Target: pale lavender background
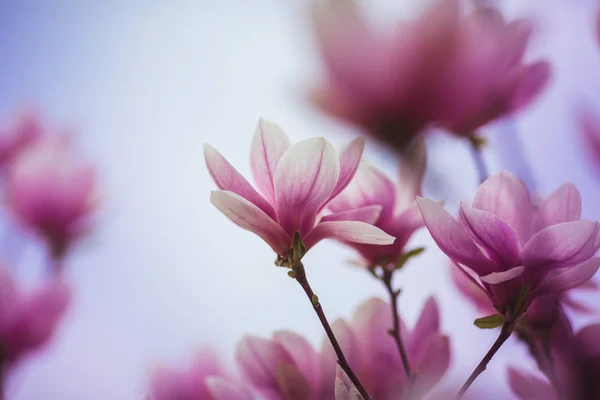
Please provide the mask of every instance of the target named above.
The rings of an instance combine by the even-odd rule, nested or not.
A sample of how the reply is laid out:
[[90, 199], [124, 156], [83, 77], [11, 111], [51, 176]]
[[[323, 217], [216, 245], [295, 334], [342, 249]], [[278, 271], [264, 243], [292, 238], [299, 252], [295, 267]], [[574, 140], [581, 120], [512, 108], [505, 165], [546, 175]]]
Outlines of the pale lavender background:
[[[210, 142], [248, 177], [248, 144], [259, 115], [280, 123], [294, 140], [323, 134], [339, 146], [357, 134], [307, 108], [300, 93], [318, 67], [305, 19], [307, 1], [127, 1], [12, 1], [0, 3], [0, 115], [9, 116], [23, 104], [36, 104], [50, 120], [76, 128], [87, 154], [99, 163], [106, 185], [106, 203], [100, 231], [69, 261], [69, 275], [76, 289], [76, 303], [55, 342], [41, 357], [24, 364], [12, 381], [9, 398], [23, 400], [121, 400], [142, 398], [150, 369], [159, 361], [183, 365], [201, 345], [212, 345], [230, 360], [237, 340], [246, 332], [268, 336], [274, 329], [291, 329], [307, 336], [316, 346], [321, 342], [322, 331], [298, 286], [273, 264], [273, 253], [258, 238], [228, 222], [207, 200], [213, 186], [203, 164], [202, 142]], [[524, 165], [509, 147], [513, 128], [518, 129], [534, 170], [537, 187], [543, 194], [569, 179], [581, 186], [586, 217], [598, 216], [598, 182], [587, 168], [573, 125], [574, 104], [584, 99], [600, 104], [600, 51], [592, 36], [595, 1], [507, 1], [509, 15], [533, 14], [541, 26], [531, 55], [546, 55], [554, 62], [554, 81], [544, 98], [514, 122], [491, 127], [498, 154], [488, 155], [495, 171], [502, 166], [521, 173]], [[447, 281], [446, 261], [424, 231], [413, 242], [431, 249], [402, 273], [398, 283], [406, 289], [401, 299], [402, 314], [412, 324], [427, 295], [435, 294], [443, 308], [444, 328], [453, 335], [453, 369], [447, 381], [462, 382], [495, 337], [495, 332], [482, 332], [473, 327], [474, 310], [458, 297]], [[385, 293], [366, 273], [346, 266], [353, 253], [333, 243], [322, 243], [305, 258], [310, 278], [331, 319], [347, 316], [366, 297]], [[431, 139], [431, 170], [427, 178], [427, 195], [447, 199], [451, 208], [472, 195], [476, 179], [465, 144], [446, 138]], [[491, 388], [503, 385], [505, 366], [526, 353], [519, 344], [503, 349], [476, 386]], [[411, 15], [416, 1], [369, 1], [364, 4], [376, 16]], [[394, 160], [374, 143], [368, 143], [367, 158], [394, 174]], [[19, 277], [28, 278], [27, 266], [40, 261], [31, 251], [20, 258]], [[510, 397], [498, 389], [497, 398]]]

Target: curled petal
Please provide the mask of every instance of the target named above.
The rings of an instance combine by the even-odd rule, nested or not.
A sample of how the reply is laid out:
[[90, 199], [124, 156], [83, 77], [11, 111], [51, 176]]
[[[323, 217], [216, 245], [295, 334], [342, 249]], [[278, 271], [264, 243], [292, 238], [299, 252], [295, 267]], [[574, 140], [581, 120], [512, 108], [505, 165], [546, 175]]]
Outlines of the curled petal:
[[427, 154], [425, 140], [421, 137], [414, 140], [412, 144], [407, 148], [401, 159], [399, 168], [400, 182], [402, 190], [397, 193], [398, 198], [397, 203], [399, 210], [404, 210], [414, 203], [416, 197], [421, 195], [421, 187], [427, 164]]
[[549, 195], [542, 204], [539, 210], [536, 214], [534, 225], [536, 231], [538, 231], [552, 225], [565, 222], [579, 221], [581, 214], [581, 197], [579, 192], [573, 183], [567, 182], [561, 186]]
[[290, 140], [280, 126], [270, 121], [260, 118], [252, 140], [250, 161], [253, 177], [256, 184], [265, 197], [269, 200], [271, 204], [275, 204], [275, 197], [273, 181], [276, 167], [281, 157], [291, 145]]
[[497, 262], [506, 265], [513, 265], [517, 264], [519, 256], [519, 241], [513, 229], [507, 224], [496, 216], [489, 212], [468, 207], [463, 204], [461, 206], [459, 215], [461, 224], [474, 241], [486, 250], [488, 256]]
[[330, 198], [333, 199], [347, 187], [355, 175], [360, 163], [364, 148], [365, 142], [364, 138], [360, 137], [354, 139], [346, 146], [342, 150], [339, 157], [340, 167], [340, 174], [335, 188]]
[[363, 400], [363, 398], [358, 390], [351, 381], [343, 369], [337, 364], [336, 372], [335, 385], [335, 400]]
[[579, 286], [588, 281], [597, 271], [600, 266], [600, 258], [595, 257], [593, 258], [573, 267], [567, 268], [563, 271], [557, 274], [545, 279], [535, 291], [536, 295], [552, 292], [562, 292]]
[[347, 242], [380, 245], [388, 245], [393, 243], [395, 238], [389, 235], [380, 229], [372, 225], [358, 221], [331, 221], [319, 223], [313, 230], [312, 229], [304, 239], [304, 243], [307, 248], [310, 248], [320, 241], [326, 238], [331, 238]]
[[289, 250], [291, 243], [291, 239], [281, 226], [256, 206], [242, 197], [232, 192], [226, 191], [215, 191], [211, 193], [211, 203], [233, 222], [239, 226], [256, 234], [269, 244], [274, 251], [278, 254], [283, 255]]
[[443, 252], [455, 262], [466, 265], [480, 275], [486, 275], [496, 270], [495, 264], [484, 256], [468, 235], [460, 225], [441, 205], [434, 201], [422, 198], [418, 198], [417, 203], [422, 213], [425, 224], [434, 240]]
[[550, 78], [551, 68], [548, 61], [543, 60], [521, 67], [521, 70], [516, 73], [515, 80], [515, 89], [512, 96], [509, 108], [509, 112], [517, 111], [529, 105], [542, 91], [547, 85]]
[[515, 232], [519, 239], [519, 243], [523, 246], [531, 236], [532, 222], [532, 208], [530, 195], [522, 181], [511, 173], [504, 171], [503, 172], [493, 175], [484, 182], [477, 191], [472, 206], [475, 208], [487, 211], [495, 215], [508, 224]]
[[517, 395], [519, 399], [526, 400], [559, 400], [554, 390], [548, 382], [532, 375], [526, 375], [510, 367], [508, 371], [509, 379], [509, 384], [512, 391]]
[[214, 376], [206, 378], [205, 383], [206, 387], [211, 399], [218, 400], [251, 400], [253, 397], [245, 390], [238, 385], [231, 382], [224, 378]]
[[525, 268], [521, 266], [515, 267], [506, 271], [499, 272], [495, 272], [485, 276], [480, 277], [481, 281], [491, 285], [499, 284], [513, 279], [523, 274], [525, 270]]
[[546, 228], [535, 234], [523, 248], [521, 252], [521, 261], [523, 265], [532, 266], [547, 266], [555, 268], [569, 267], [578, 264], [591, 258], [598, 249], [598, 245], [599, 223], [595, 221], [575, 221], [557, 224]]
[[208, 170], [213, 180], [221, 190], [230, 191], [237, 194], [255, 205], [259, 208], [271, 218], [275, 218], [275, 212], [273, 208], [251, 185], [218, 151], [206, 143], [204, 146], [205, 159]]
[[340, 169], [338, 155], [330, 142], [323, 138], [312, 138], [297, 143], [288, 149], [280, 159], [275, 172], [274, 184], [278, 220], [283, 229], [291, 235], [294, 231], [299, 230], [301, 234], [306, 234], [314, 225], [317, 213], [327, 201], [332, 193], [338, 180]]
[[382, 208], [380, 205], [373, 205], [355, 209], [332, 214], [326, 216], [321, 219], [322, 222], [335, 221], [359, 221], [364, 222], [368, 224], [374, 224], [378, 219], [380, 215]]

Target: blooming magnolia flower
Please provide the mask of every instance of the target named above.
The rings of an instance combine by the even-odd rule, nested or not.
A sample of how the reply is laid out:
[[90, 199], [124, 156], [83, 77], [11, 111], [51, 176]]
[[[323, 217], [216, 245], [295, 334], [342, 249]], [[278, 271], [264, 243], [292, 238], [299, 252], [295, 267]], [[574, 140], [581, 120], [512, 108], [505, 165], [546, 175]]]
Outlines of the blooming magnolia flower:
[[449, 129], [455, 134], [471, 136], [476, 129], [488, 122], [513, 113], [529, 105], [547, 83], [549, 75], [549, 65], [545, 60], [523, 65], [522, 60], [531, 30], [529, 23], [522, 20], [506, 23], [496, 9], [483, 7], [462, 18], [460, 17], [458, 0], [440, 0], [414, 21], [401, 23], [396, 31], [387, 34], [375, 31], [361, 14], [355, 2], [349, 0], [331, 1], [317, 3], [313, 15], [316, 36], [327, 71], [327, 80], [314, 91], [313, 100], [325, 112], [364, 128], [370, 133], [398, 148], [403, 148], [429, 124], [435, 123]]
[[32, 114], [27, 113], [20, 115], [14, 126], [0, 129], [0, 166], [4, 166], [9, 162], [16, 157], [17, 154], [41, 137], [42, 131], [38, 118]]
[[[395, 343], [388, 331], [392, 325], [390, 306], [381, 299], [373, 298], [363, 303], [355, 312], [351, 324], [339, 319], [332, 327], [350, 365], [370, 395], [379, 400], [396, 400], [404, 398], [404, 394], [407, 387], [407, 381], [402, 362]], [[411, 367], [417, 373], [411, 389], [411, 399], [419, 399], [425, 396], [443, 376], [449, 365], [450, 353], [448, 337], [440, 333], [440, 321], [438, 308], [434, 299], [430, 298], [426, 303], [414, 328], [409, 330], [401, 321], [401, 330]], [[336, 375], [336, 356], [330, 344], [324, 341], [321, 356], [321, 378], [322, 386], [320, 400], [326, 400], [333, 398], [331, 383]]]
[[70, 138], [65, 136], [45, 138], [28, 147], [12, 163], [8, 172], [6, 188], [6, 199], [8, 207], [20, 223], [38, 234], [46, 240], [54, 256], [61, 257], [72, 242], [83, 234], [89, 227], [89, 217], [97, 205], [96, 191], [97, 187], [96, 172], [93, 166], [77, 159], [72, 152]]
[[63, 281], [57, 279], [50, 280], [32, 292], [24, 293], [17, 288], [7, 268], [0, 266], [0, 372], [5, 365], [13, 364], [27, 353], [40, 347], [49, 341], [66, 311], [70, 302], [71, 290]]
[[[319, 371], [318, 356], [312, 347], [304, 338], [291, 332], [281, 331], [275, 333], [271, 340], [261, 338], [253, 336], [248, 336], [239, 343], [237, 351], [237, 361], [244, 375], [261, 396], [268, 400], [307, 400], [316, 399], [319, 389]], [[333, 379], [328, 384], [333, 390], [334, 381]]]
[[358, 390], [351, 381], [350, 379], [341, 367], [337, 364], [336, 371], [335, 386], [334, 390], [335, 400], [363, 400], [362, 396]]
[[588, 281], [598, 269], [600, 259], [592, 258], [600, 246], [599, 232], [600, 224], [596, 221], [580, 221], [581, 205], [580, 195], [573, 183], [566, 183], [549, 195], [535, 214], [529, 194], [522, 181], [507, 171], [492, 176], [479, 187], [471, 208], [463, 203], [460, 208], [459, 221], [455, 220], [442, 206], [431, 200], [417, 199], [426, 225], [434, 240], [443, 252], [459, 265], [464, 273], [484, 290], [498, 312], [505, 316], [518, 317], [536, 297], [553, 292], [562, 292]]
[[349, 213], [374, 207], [379, 207], [381, 211], [378, 217], [372, 224], [397, 239], [392, 244], [383, 246], [355, 243], [348, 243], [361, 254], [363, 264], [368, 267], [380, 264], [385, 265], [396, 262], [405, 252], [405, 247], [412, 234], [423, 225], [423, 219], [415, 201], [417, 195], [421, 195], [421, 184], [426, 165], [426, 159], [425, 146], [423, 142], [418, 142], [410, 159], [401, 163], [400, 173], [402, 186], [398, 187], [380, 171], [364, 162], [362, 162], [354, 178], [345, 190], [330, 203], [328, 208], [336, 213]]
[[226, 376], [215, 354], [208, 350], [204, 350], [197, 356], [195, 361], [187, 371], [179, 371], [163, 368], [156, 370], [153, 376], [151, 384], [151, 394], [148, 400], [249, 400], [253, 398], [249, 392], [239, 383]]
[[321, 137], [302, 141], [292, 146], [287, 136], [277, 124], [260, 119], [251, 145], [251, 167], [254, 180], [263, 195], [259, 194], [212, 146], [205, 145], [205, 157], [208, 170], [220, 190], [212, 192], [211, 201], [219, 210], [240, 227], [252, 231], [266, 241], [278, 255], [285, 256], [292, 247], [292, 238], [297, 230], [300, 234], [304, 244], [309, 249], [324, 238], [333, 238], [353, 242], [375, 244], [391, 244], [395, 239], [369, 224], [376, 219], [380, 211], [379, 207], [362, 208], [349, 213], [334, 214], [319, 218], [323, 208], [345, 188], [353, 177], [360, 161], [364, 145], [363, 138], [352, 140], [338, 155], [330, 142]]

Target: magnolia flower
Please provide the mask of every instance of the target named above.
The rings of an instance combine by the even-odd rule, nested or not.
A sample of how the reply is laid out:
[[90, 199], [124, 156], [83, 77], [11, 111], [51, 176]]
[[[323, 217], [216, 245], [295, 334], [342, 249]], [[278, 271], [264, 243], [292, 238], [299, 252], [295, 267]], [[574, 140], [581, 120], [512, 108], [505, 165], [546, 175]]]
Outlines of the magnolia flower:
[[335, 400], [363, 400], [363, 397], [342, 368], [337, 364], [336, 371], [335, 385], [334, 390]]
[[321, 217], [321, 210], [348, 185], [358, 168], [364, 145], [363, 138], [352, 140], [338, 155], [329, 141], [321, 137], [304, 140], [292, 146], [287, 136], [277, 124], [260, 119], [251, 145], [251, 166], [253, 177], [262, 195], [211, 146], [205, 144], [205, 159], [210, 174], [220, 190], [211, 193], [211, 201], [219, 210], [240, 227], [252, 231], [264, 240], [279, 256], [284, 257], [292, 247], [292, 239], [295, 232], [299, 232], [305, 246], [309, 249], [324, 238], [333, 238], [353, 242], [375, 244], [391, 244], [395, 239], [369, 224], [378, 218], [380, 207], [367, 207], [348, 213], [340, 213]]
[[40, 138], [42, 134], [42, 130], [38, 118], [32, 114], [21, 114], [13, 126], [0, 129], [0, 166], [4, 166], [12, 160], [23, 150]]
[[[407, 387], [407, 380], [401, 359], [394, 341], [388, 332], [392, 324], [390, 305], [375, 297], [363, 303], [355, 312], [351, 324], [339, 319], [332, 327], [351, 367], [370, 395], [379, 400], [396, 400], [404, 398], [404, 394]], [[414, 328], [409, 330], [401, 321], [401, 330], [411, 367], [417, 375], [410, 391], [410, 399], [419, 399], [424, 397], [442, 377], [448, 368], [450, 360], [450, 351], [448, 337], [440, 333], [440, 320], [438, 307], [434, 299], [430, 298], [426, 303]], [[331, 382], [336, 378], [336, 356], [329, 342], [324, 341], [321, 356], [321, 400], [330, 400], [333, 396]]]
[[71, 290], [62, 280], [52, 279], [33, 291], [24, 293], [17, 288], [7, 268], [0, 266], [0, 372], [5, 365], [13, 364], [27, 353], [40, 347], [49, 341], [70, 304]]
[[197, 356], [195, 361], [187, 371], [177, 371], [165, 368], [157, 369], [152, 377], [150, 400], [249, 400], [253, 398], [243, 386], [234, 380], [226, 376], [215, 354], [208, 350], [204, 350]]
[[431, 200], [421, 198], [417, 200], [427, 227], [437, 245], [451, 260], [460, 265], [460, 270], [484, 291], [497, 311], [505, 317], [517, 318], [536, 297], [553, 292], [561, 292], [580, 285], [591, 278], [600, 264], [600, 258], [592, 258], [600, 246], [600, 224], [596, 221], [580, 221], [581, 205], [580, 194], [573, 184], [567, 182], [547, 197], [535, 215], [530, 196], [522, 181], [507, 171], [492, 176], [479, 187], [471, 207], [463, 203], [460, 208], [459, 221], [455, 220], [442, 206]]
[[89, 227], [89, 217], [97, 205], [96, 191], [97, 187], [96, 172], [93, 166], [80, 160], [72, 153], [70, 137], [48, 137], [38, 141], [21, 152], [11, 165], [8, 173], [6, 187], [6, 199], [8, 207], [19, 222], [46, 240], [54, 256], [58, 258], [62, 256], [75, 239], [79, 238]]
[[387, 265], [395, 262], [404, 254], [406, 244], [415, 231], [423, 226], [423, 220], [415, 201], [417, 195], [421, 195], [421, 184], [426, 165], [426, 159], [425, 146], [423, 142], [418, 142], [409, 158], [402, 161], [400, 170], [401, 184], [399, 188], [382, 172], [362, 161], [354, 178], [345, 190], [330, 203], [328, 208], [337, 213], [350, 213], [354, 210], [366, 209], [370, 207], [380, 207], [381, 212], [373, 224], [388, 234], [397, 238], [393, 244], [383, 246], [355, 243], [348, 243], [358, 251], [362, 258], [361, 263], [368, 267], [376, 265]]
[[[319, 389], [319, 371], [318, 356], [312, 347], [304, 338], [291, 332], [281, 331], [275, 333], [271, 340], [261, 338], [253, 336], [247, 336], [239, 343], [237, 351], [237, 361], [244, 375], [256, 391], [267, 400], [307, 400], [316, 399]], [[334, 379], [327, 384], [333, 389]]]
[[521, 20], [507, 24], [494, 8], [479, 8], [466, 17], [460, 17], [458, 0], [440, 0], [414, 21], [401, 23], [394, 32], [380, 32], [371, 27], [352, 0], [318, 2], [314, 8], [313, 19], [317, 40], [327, 72], [327, 79], [314, 90], [312, 100], [325, 112], [363, 128], [371, 134], [402, 150], [420, 132], [430, 124], [438, 124], [459, 135], [472, 135], [476, 129], [488, 122], [513, 113], [529, 105], [546, 85], [549, 75], [549, 65], [545, 60], [523, 65], [522, 60], [531, 30], [529, 23]]

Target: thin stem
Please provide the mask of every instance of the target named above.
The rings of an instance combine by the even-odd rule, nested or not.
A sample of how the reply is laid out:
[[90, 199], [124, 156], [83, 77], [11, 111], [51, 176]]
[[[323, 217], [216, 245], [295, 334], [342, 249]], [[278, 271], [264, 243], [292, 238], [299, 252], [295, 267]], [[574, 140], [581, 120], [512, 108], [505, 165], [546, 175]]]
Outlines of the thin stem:
[[368, 393], [352, 370], [345, 357], [341, 348], [325, 315], [317, 296], [313, 291], [308, 282], [303, 264], [301, 262], [297, 262], [292, 266], [293, 276], [301, 286], [311, 302], [316, 313], [337, 356], [339, 365], [344, 371], [365, 400], [372, 400]]
[[472, 157], [476, 167], [479, 178], [479, 182], [482, 183], [489, 177], [489, 171], [486, 164], [481, 150], [482, 146], [482, 142], [475, 137], [470, 137], [469, 139]]
[[478, 365], [477, 366], [464, 384], [456, 396], [456, 400], [461, 399], [479, 375], [486, 369], [488, 364], [499, 349], [511, 335], [515, 326], [514, 322], [506, 320], [503, 325], [500, 333], [497, 339]]
[[389, 294], [392, 307], [392, 311], [393, 329], [389, 332], [394, 339], [402, 360], [405, 372], [410, 384], [412, 377], [412, 373], [406, 351], [402, 340], [400, 326], [400, 322], [398, 310], [398, 297], [400, 292], [393, 289], [391, 281], [392, 279], [392, 271], [385, 270], [381, 279], [385, 286]]

